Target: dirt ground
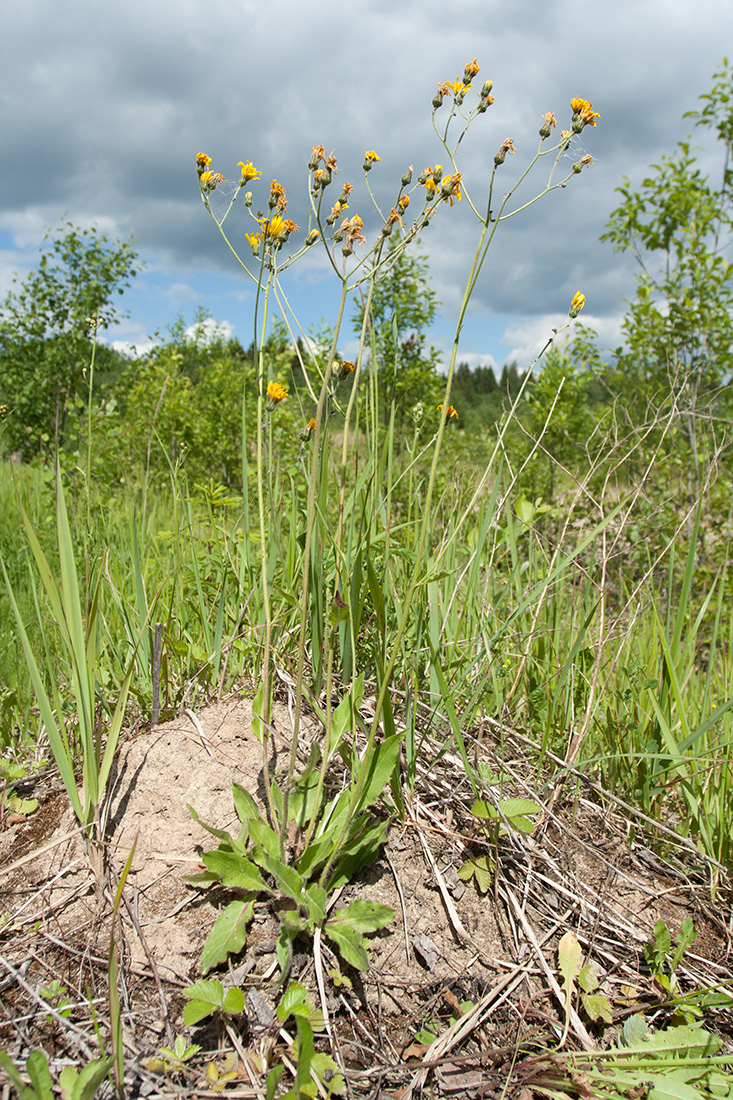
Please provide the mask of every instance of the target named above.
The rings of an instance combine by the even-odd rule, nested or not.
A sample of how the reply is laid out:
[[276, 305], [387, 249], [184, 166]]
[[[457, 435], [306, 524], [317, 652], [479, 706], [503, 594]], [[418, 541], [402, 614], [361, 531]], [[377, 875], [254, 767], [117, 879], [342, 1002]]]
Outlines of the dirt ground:
[[[614, 1026], [632, 1009], [660, 1000], [644, 964], [643, 949], [661, 918], [675, 937], [686, 914], [693, 919], [698, 934], [679, 971], [683, 987], [698, 988], [732, 980], [726, 886], [711, 900], [710, 875], [688, 847], [655, 856], [645, 844], [640, 823], [630, 844], [628, 816], [612, 801], [579, 782], [548, 803], [532, 836], [511, 835], [500, 842], [498, 868], [486, 894], [457, 876], [466, 859], [495, 854], [469, 810], [473, 797], [459, 763], [448, 754], [433, 768], [427, 741], [419, 796], [407, 797], [405, 820], [392, 823], [381, 856], [344, 889], [337, 904], [365, 897], [394, 908], [395, 920], [371, 939], [371, 966], [364, 974], [353, 970], [323, 947], [323, 999], [332, 1032], [320, 1044], [333, 1052], [346, 1073], [349, 1093], [406, 1099], [423, 1086], [442, 1096], [491, 1096], [503, 1089], [513, 1048], [533, 1028], [547, 1039], [563, 1030], [564, 1012], [556, 983], [558, 938], [572, 928], [614, 1008]], [[110, 801], [107, 834], [113, 886], [135, 844], [121, 915], [124, 1038], [127, 1046], [130, 1096], [194, 1095], [207, 1086], [204, 1070], [231, 1051], [235, 1067], [230, 1095], [265, 1096], [256, 1052], [284, 1057], [288, 1047], [274, 1023], [277, 914], [269, 903], [257, 904], [244, 953], [215, 976], [248, 990], [245, 1013], [236, 1030], [183, 1026], [184, 987], [200, 978], [198, 964], [205, 939], [231, 895], [221, 888], [198, 890], [185, 881], [216, 842], [191, 816], [189, 805], [211, 826], [237, 831], [232, 795], [233, 781], [263, 802], [262, 750], [251, 729], [251, 703], [237, 697], [127, 740], [119, 752]], [[21, 1064], [32, 1047], [45, 1049], [53, 1070], [81, 1058], [78, 1036], [38, 1004], [39, 991], [57, 978], [76, 1007], [68, 1016], [95, 1046], [90, 1000], [105, 1033], [107, 964], [111, 905], [98, 905], [80, 838], [66, 796], [52, 777], [36, 791], [41, 807], [32, 817], [0, 833], [0, 1046]], [[177, 1077], [162, 1078], [145, 1067], [156, 1052], [182, 1034], [203, 1049]], [[287, 704], [277, 703], [270, 771], [283, 770], [291, 725]], [[569, 1034], [577, 1046], [609, 1042], [615, 1033], [575, 1014]], [[292, 974], [319, 998], [311, 944], [298, 944]], [[431, 1047], [431, 1034], [444, 1037], [471, 1005], [483, 1015], [463, 1040]], [[730, 1013], [721, 1010], [713, 1022], [727, 1045], [733, 1034]], [[305, 740], [319, 737], [319, 725], [311, 720], [304, 727]], [[513, 760], [521, 794], [521, 742]], [[492, 753], [490, 738], [475, 751]]]

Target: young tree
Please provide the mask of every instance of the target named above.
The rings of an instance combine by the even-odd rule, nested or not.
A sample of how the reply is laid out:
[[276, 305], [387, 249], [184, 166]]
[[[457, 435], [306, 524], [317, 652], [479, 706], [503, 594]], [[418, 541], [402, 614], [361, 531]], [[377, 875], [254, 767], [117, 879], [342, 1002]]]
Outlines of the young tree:
[[[39, 266], [7, 296], [0, 309], [0, 399], [10, 408], [3, 432], [5, 447], [31, 453], [37, 451], [44, 436], [53, 440], [57, 424], [60, 443], [63, 439], [69, 410], [86, 392], [85, 377], [98, 331], [115, 323], [121, 315], [116, 302], [138, 270], [136, 253], [133, 244], [111, 241], [94, 227], [84, 230], [67, 223], [47, 235]], [[98, 342], [96, 367], [103, 369], [115, 354]]]
[[711, 182], [698, 166], [698, 155], [689, 140], [679, 142], [675, 153], [653, 166], [637, 191], [627, 181], [618, 189], [624, 202], [613, 212], [602, 240], [612, 241], [616, 251], [632, 251], [640, 266], [636, 291], [623, 324], [625, 346], [616, 352], [617, 390], [628, 394], [632, 387], [646, 404], [660, 406], [671, 399], [690, 447], [697, 479], [697, 435], [701, 412], [714, 413], [719, 390], [733, 367], [733, 269], [724, 256], [731, 242], [733, 203], [733, 69], [726, 60], [711, 92], [701, 97], [706, 106], [686, 115], [715, 134], [721, 165], [719, 182]]
[[[419, 402], [430, 404], [440, 400], [444, 387], [437, 370], [440, 359], [438, 351], [427, 343], [427, 331], [438, 313], [439, 301], [430, 286], [427, 259], [404, 251], [395, 258], [396, 248], [393, 244], [388, 254], [386, 275], [375, 283], [370, 306], [370, 319], [376, 353], [376, 369], [385, 422], [389, 421], [391, 406], [395, 402], [397, 423], [406, 420], [411, 408]], [[354, 315], [354, 330], [361, 333], [365, 305], [358, 304]]]

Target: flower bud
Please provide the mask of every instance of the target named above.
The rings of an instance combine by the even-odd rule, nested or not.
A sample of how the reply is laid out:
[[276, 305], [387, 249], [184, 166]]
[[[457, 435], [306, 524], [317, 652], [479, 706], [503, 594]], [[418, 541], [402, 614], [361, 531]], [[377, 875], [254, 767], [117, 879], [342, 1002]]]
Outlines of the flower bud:
[[407, 172], [402, 176], [401, 181], [401, 186], [405, 187], [409, 186], [412, 180], [413, 172], [413, 166], [411, 165]]
[[583, 308], [586, 300], [585, 295], [581, 292], [576, 292], [572, 300], [569, 312], [569, 316], [571, 319], [575, 319]]
[[482, 99], [486, 99], [490, 97], [490, 94], [493, 88], [493, 81], [490, 80], [486, 80], [483, 85], [481, 89], [480, 95]]
[[432, 175], [433, 180], [436, 185], [441, 181], [443, 174], [443, 169], [442, 165], [437, 164], [434, 169]]
[[244, 196], [244, 203], [247, 208], [251, 207], [253, 200], [253, 194], [251, 191], [247, 191]]
[[305, 245], [308, 247], [312, 246], [319, 238], [319, 229], [313, 229], [308, 235], [305, 240]]
[[432, 100], [432, 104], [433, 108], [437, 110], [442, 106], [443, 98], [437, 93]]

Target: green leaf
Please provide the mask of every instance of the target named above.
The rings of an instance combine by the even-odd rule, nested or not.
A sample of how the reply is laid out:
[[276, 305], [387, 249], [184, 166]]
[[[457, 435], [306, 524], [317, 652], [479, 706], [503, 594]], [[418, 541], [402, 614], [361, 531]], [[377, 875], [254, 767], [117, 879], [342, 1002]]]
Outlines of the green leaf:
[[326, 924], [331, 927], [346, 924], [359, 933], [369, 933], [384, 927], [394, 919], [395, 910], [380, 903], [365, 899], [358, 899], [343, 908], [337, 909]]
[[242, 824], [246, 825], [252, 820], [256, 820], [262, 816], [261, 810], [251, 794], [245, 788], [234, 782], [232, 790], [235, 809]]
[[262, 892], [272, 893], [256, 865], [241, 854], [218, 851], [213, 851], [204, 854], [202, 859], [207, 868], [218, 875], [222, 883], [227, 886], [257, 893]]
[[357, 803], [353, 812], [357, 813], [373, 804], [382, 793], [389, 781], [396, 764], [402, 740], [400, 735], [395, 735], [388, 738], [377, 747], [367, 765], [367, 774]]
[[252, 704], [252, 715], [251, 728], [253, 734], [262, 745], [264, 738], [264, 727], [262, 717], [264, 706], [264, 682], [259, 687]]
[[40, 1050], [34, 1050], [28, 1056], [26, 1068], [38, 1100], [52, 1100], [53, 1094], [52, 1082], [46, 1057]]
[[183, 993], [189, 1000], [184, 1009], [184, 1022], [187, 1026], [191, 1026], [221, 1008], [223, 1003], [223, 988], [220, 981], [212, 979], [204, 979], [184, 989]]
[[584, 1009], [591, 1020], [596, 1021], [601, 1019], [610, 1024], [613, 1022], [613, 1011], [611, 1003], [604, 994], [581, 992], [581, 999]]
[[304, 882], [302, 878], [294, 868], [288, 866], [269, 854], [263, 848], [257, 848], [252, 850], [252, 856], [260, 866], [265, 868], [274, 878], [278, 889], [298, 904], [302, 904]]
[[260, 816], [253, 818], [248, 822], [249, 835], [253, 843], [260, 846], [267, 854], [275, 859], [279, 858], [280, 844], [278, 834], [274, 832]]
[[240, 1015], [244, 1010], [244, 1005], [245, 1001], [244, 992], [240, 987], [234, 987], [229, 989], [223, 1001], [222, 1010], [229, 1015]]
[[625, 1048], [636, 1049], [646, 1040], [649, 1032], [648, 1026], [644, 1016], [639, 1013], [636, 1013], [628, 1017], [624, 1022], [621, 1037], [621, 1042]]
[[277, 1007], [276, 1014], [279, 1020], [284, 1023], [291, 1016], [301, 1016], [314, 1022], [318, 1029], [323, 1028], [323, 1017], [316, 1007], [309, 993], [301, 983], [295, 981], [290, 982]]
[[344, 960], [360, 971], [366, 971], [369, 967], [369, 955], [362, 938], [358, 932], [348, 925], [341, 923], [333, 923], [329, 921], [323, 926], [323, 931], [336, 945]]
[[254, 900], [238, 900], [230, 903], [219, 916], [204, 945], [200, 962], [201, 973], [205, 974], [214, 967], [225, 961], [228, 955], [237, 954], [242, 950], [246, 941], [247, 924], [251, 921], [254, 910]]
[[587, 964], [580, 968], [578, 975], [578, 983], [581, 989], [586, 993], [593, 993], [599, 984], [598, 978], [592, 965]]
[[81, 1069], [71, 1091], [71, 1100], [93, 1100], [97, 1093], [98, 1088], [107, 1077], [112, 1064], [112, 1058], [94, 1060]]

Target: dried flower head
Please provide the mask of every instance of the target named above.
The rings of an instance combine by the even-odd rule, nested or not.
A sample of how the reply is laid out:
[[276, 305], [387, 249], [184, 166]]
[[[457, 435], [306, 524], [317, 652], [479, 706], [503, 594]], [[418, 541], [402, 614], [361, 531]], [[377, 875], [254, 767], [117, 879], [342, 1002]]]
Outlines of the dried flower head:
[[584, 167], [588, 166], [594, 163], [593, 158], [590, 154], [585, 154], [581, 159], [572, 166], [572, 171], [577, 174], [578, 174], [582, 171]]
[[315, 171], [319, 166], [321, 159], [325, 158], [325, 150], [323, 144], [312, 147], [312, 155], [308, 166], [311, 171]]
[[546, 112], [543, 117], [543, 122], [540, 128], [539, 133], [542, 138], [545, 139], [550, 136], [551, 130], [556, 128], [557, 124], [556, 117], [553, 112]]
[[494, 158], [494, 162], [497, 167], [504, 163], [507, 154], [516, 154], [516, 149], [513, 142], [513, 139], [507, 137]]

